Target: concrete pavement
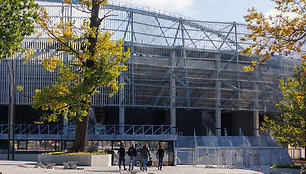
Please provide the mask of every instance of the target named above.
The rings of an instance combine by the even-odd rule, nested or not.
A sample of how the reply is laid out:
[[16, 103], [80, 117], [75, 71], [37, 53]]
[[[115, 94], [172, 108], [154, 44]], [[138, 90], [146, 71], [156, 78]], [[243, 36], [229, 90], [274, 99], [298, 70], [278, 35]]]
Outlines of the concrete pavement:
[[[62, 165], [57, 166], [53, 169], [38, 168], [34, 168], [36, 162], [18, 161], [14, 161], [0, 160], [0, 171], [3, 174], [39, 174], [43, 173], [58, 174], [68, 174], [72, 173], [79, 174], [96, 174], [101, 173], [101, 174], [105, 173], [120, 174], [117, 166], [105, 167], [98, 167], [78, 166], [83, 169], [79, 170], [67, 169], [63, 169]], [[203, 173], [212, 174], [252, 174], [265, 173], [269, 173], [269, 167], [263, 168], [260, 170], [267, 170], [258, 173], [256, 168], [250, 169], [231, 169], [209, 168], [205, 168], [205, 166], [200, 166], [196, 167], [184, 165], [185, 166], [165, 166], [162, 171], [158, 171], [156, 167], [149, 167], [147, 172], [141, 172], [138, 167], [135, 168], [135, 172], [143, 174], [205, 174]], [[127, 174], [131, 172], [126, 171], [122, 171], [121, 174]]]

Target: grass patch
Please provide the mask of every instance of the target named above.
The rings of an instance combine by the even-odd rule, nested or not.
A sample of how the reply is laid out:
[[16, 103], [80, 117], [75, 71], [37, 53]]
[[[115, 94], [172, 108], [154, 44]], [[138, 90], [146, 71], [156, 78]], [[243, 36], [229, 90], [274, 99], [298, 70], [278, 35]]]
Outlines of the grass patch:
[[65, 151], [63, 152], [57, 152], [45, 153], [43, 154], [52, 155], [104, 155], [109, 153], [103, 152], [105, 151], [99, 152], [72, 152], [74, 153]]
[[293, 167], [293, 165], [289, 164], [275, 164], [271, 167], [274, 168], [289, 168], [300, 169], [300, 167], [298, 166]]

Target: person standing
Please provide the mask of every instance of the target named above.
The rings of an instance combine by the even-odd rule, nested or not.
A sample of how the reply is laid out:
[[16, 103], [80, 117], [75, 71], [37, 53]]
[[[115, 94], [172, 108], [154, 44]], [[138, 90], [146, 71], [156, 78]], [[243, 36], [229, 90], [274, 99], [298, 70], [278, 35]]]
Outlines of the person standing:
[[121, 170], [121, 163], [123, 163], [124, 169], [125, 170], [126, 170], [125, 163], [125, 146], [123, 143], [118, 151], [119, 157], [119, 170]]
[[150, 153], [148, 148], [148, 144], [144, 145], [140, 152], [141, 152], [142, 166], [141, 165], [140, 170], [144, 171], [145, 169], [147, 172], [147, 168], [146, 164], [149, 156], [149, 158], [151, 158]]
[[130, 158], [129, 167], [130, 172], [132, 169], [133, 171], [134, 163], [135, 165], [135, 160], [137, 153], [135, 146], [135, 144], [132, 144], [130, 148], [128, 150], [128, 154]]
[[163, 160], [164, 155], [164, 151], [163, 146], [159, 146], [159, 148], [156, 155], [157, 155], [158, 161], [159, 159], [158, 166], [158, 170], [162, 170]]

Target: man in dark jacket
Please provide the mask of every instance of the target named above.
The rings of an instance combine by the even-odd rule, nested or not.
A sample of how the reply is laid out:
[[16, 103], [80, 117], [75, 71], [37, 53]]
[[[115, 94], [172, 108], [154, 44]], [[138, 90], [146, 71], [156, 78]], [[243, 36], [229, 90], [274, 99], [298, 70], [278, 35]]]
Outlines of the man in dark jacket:
[[148, 147], [148, 144], [144, 145], [140, 152], [141, 153], [142, 165], [140, 168], [140, 170], [144, 171], [145, 169], [147, 172], [146, 162], [147, 164], [148, 157], [151, 158]]
[[119, 157], [119, 170], [121, 170], [121, 163], [123, 163], [124, 169], [125, 170], [126, 170], [125, 163], [125, 146], [123, 143], [118, 151]]
[[135, 144], [132, 144], [130, 148], [128, 150], [128, 154], [130, 158], [129, 169], [129, 170], [133, 170], [134, 164], [135, 164], [135, 160], [137, 153], [135, 146]]
[[164, 155], [164, 151], [162, 146], [159, 146], [159, 148], [156, 155], [157, 155], [158, 161], [159, 159], [158, 166], [158, 170], [162, 170], [163, 159]]

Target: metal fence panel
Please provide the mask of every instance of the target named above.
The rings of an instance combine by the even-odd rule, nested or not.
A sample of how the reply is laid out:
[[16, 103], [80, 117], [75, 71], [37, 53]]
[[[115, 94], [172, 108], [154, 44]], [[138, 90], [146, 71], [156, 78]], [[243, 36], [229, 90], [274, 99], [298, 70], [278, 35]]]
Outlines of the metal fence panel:
[[176, 156], [177, 164], [180, 165], [194, 165], [195, 155], [194, 148], [180, 148], [176, 150], [177, 155]]
[[226, 168], [254, 167], [259, 167], [257, 166], [265, 165], [282, 164], [288, 162], [288, 149], [282, 148], [259, 148], [257, 147], [253, 148], [251, 147], [247, 148], [241, 147], [243, 148], [221, 147], [196, 147], [194, 148], [177, 148], [176, 150], [177, 154], [176, 159], [178, 165], [193, 165], [195, 166], [199, 165], [214, 166]]

